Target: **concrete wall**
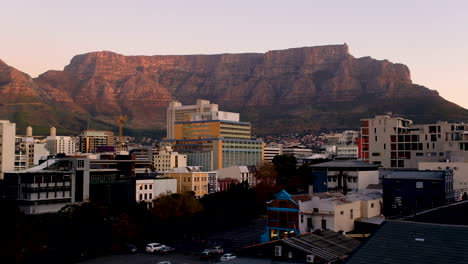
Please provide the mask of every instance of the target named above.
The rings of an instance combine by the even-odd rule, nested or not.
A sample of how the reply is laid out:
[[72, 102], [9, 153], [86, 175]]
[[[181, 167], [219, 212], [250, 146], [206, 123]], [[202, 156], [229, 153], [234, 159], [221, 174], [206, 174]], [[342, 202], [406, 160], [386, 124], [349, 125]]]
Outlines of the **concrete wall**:
[[369, 184], [378, 184], [379, 182], [379, 171], [377, 170], [373, 171], [360, 171], [358, 174], [358, 190], [361, 190], [366, 189]]

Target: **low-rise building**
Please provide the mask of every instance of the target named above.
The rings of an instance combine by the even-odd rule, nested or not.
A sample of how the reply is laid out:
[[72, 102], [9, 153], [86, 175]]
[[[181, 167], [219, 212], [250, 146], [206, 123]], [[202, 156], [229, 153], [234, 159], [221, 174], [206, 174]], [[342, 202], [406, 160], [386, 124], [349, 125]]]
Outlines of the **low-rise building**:
[[164, 195], [172, 194], [177, 192], [177, 180], [172, 178], [157, 177], [155, 178], [144, 178], [136, 180], [136, 201], [139, 202], [144, 201], [149, 202], [158, 197]]
[[468, 163], [460, 162], [420, 162], [418, 165], [418, 169], [422, 171], [427, 170], [450, 170], [453, 175], [453, 196], [456, 201], [462, 200], [464, 196], [468, 198]]
[[266, 146], [265, 146], [263, 154], [264, 156], [263, 158], [264, 162], [268, 163], [272, 163], [273, 158], [278, 155], [282, 155], [283, 153], [282, 149], [284, 145], [280, 144], [273, 143]]
[[217, 171], [218, 181], [229, 179], [233, 180], [232, 182], [242, 183], [247, 182], [249, 186], [250, 187], [254, 187], [256, 185], [255, 178], [256, 171], [257, 171], [255, 166], [231, 166], [229, 167], [220, 169]]
[[69, 204], [88, 200], [90, 191], [89, 188], [89, 159], [83, 158], [59, 158], [55, 159], [50, 159], [35, 167], [20, 171], [5, 173], [4, 185], [6, 186], [6, 199], [12, 201], [16, 201], [21, 211], [27, 214], [31, 214], [52, 213], [57, 212], [63, 207]]
[[361, 193], [351, 193], [347, 195], [340, 193], [321, 193], [298, 195], [291, 195], [283, 190], [275, 195], [275, 199], [267, 204], [268, 219], [267, 224], [267, 231], [262, 237], [262, 242], [290, 237], [320, 229], [328, 229], [336, 232], [340, 231], [347, 232], [355, 230], [354, 221], [380, 216], [382, 205], [382, 196], [379, 192], [363, 194]]
[[177, 193], [194, 192], [196, 197], [202, 197], [208, 193], [208, 172], [201, 171], [200, 167], [192, 166], [186, 166], [188, 167], [176, 168], [169, 171], [164, 172], [163, 176], [173, 178], [177, 180]]
[[366, 189], [371, 184], [379, 184], [379, 173], [378, 166], [376, 165], [356, 160], [334, 160], [309, 166], [312, 170], [313, 186], [313, 193], [331, 191], [343, 191], [343, 193], [350, 191], [361, 191]]
[[386, 217], [399, 216], [403, 216], [427, 209], [433, 208], [445, 204], [454, 200], [453, 193], [453, 177], [450, 170], [436, 171], [426, 171], [406, 170], [404, 171], [392, 171], [382, 176], [384, 207], [384, 214]]

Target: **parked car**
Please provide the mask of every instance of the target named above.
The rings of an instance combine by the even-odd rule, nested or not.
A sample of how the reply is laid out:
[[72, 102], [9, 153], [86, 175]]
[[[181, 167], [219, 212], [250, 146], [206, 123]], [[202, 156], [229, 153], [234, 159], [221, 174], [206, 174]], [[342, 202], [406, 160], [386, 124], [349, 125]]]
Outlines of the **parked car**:
[[159, 251], [165, 247], [165, 245], [158, 243], [150, 243], [146, 245], [146, 249], [145, 247], [146, 252], [151, 253], [155, 253]]
[[227, 253], [227, 254], [222, 255], [220, 259], [221, 262], [227, 261], [233, 259], [237, 258], [236, 257], [236, 255], [231, 253]]
[[171, 264], [171, 262], [167, 261], [162, 261], [160, 262], [155, 263], [157, 264]]
[[211, 250], [216, 253], [218, 254], [222, 254], [224, 253], [224, 249], [220, 246], [214, 246], [216, 247], [212, 247]]
[[138, 249], [135, 245], [128, 243], [126, 243], [125, 246], [126, 250], [128, 253], [132, 253], [132, 254], [137, 252], [138, 250]]
[[158, 251], [158, 253], [165, 254], [167, 254], [175, 252], [175, 248], [167, 246], [164, 246], [163, 248]]

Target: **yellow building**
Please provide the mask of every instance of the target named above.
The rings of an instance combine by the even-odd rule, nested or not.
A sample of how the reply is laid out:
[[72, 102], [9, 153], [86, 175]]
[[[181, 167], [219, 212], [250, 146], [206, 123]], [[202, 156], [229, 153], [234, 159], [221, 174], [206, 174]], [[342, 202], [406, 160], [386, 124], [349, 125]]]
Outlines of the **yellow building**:
[[177, 180], [177, 193], [194, 192], [196, 197], [202, 197], [208, 193], [208, 172], [201, 172], [200, 167], [192, 166], [180, 168], [175, 168], [168, 172], [163, 173], [165, 177], [173, 178]]

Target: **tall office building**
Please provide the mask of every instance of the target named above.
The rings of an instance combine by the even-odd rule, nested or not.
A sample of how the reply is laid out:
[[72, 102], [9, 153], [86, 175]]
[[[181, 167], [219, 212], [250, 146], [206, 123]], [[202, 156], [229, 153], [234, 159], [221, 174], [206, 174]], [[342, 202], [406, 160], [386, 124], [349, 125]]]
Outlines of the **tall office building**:
[[186, 114], [197, 113], [207, 113], [214, 112], [218, 110], [218, 104], [211, 104], [209, 101], [205, 100], [198, 99], [195, 105], [183, 105], [179, 102], [170, 102], [167, 111], [167, 139], [175, 139], [174, 134], [175, 128], [174, 126], [175, 122], [184, 121], [186, 120]]
[[15, 149], [15, 145], [16, 125], [15, 123], [11, 123], [7, 120], [0, 120], [0, 179], [3, 179], [3, 172], [14, 171]]
[[91, 130], [85, 130], [78, 136], [79, 140], [79, 152], [84, 153], [92, 153], [103, 152], [114, 151], [114, 136], [113, 132], [109, 131]]
[[[247, 122], [240, 122], [238, 113], [218, 111], [218, 106], [203, 100], [197, 100], [197, 106], [187, 106], [187, 109], [203, 109], [203, 111], [179, 113], [177, 121], [168, 123], [168, 134], [172, 137], [165, 141], [172, 144], [174, 150], [182, 154], [187, 155], [187, 166], [201, 166], [203, 171], [211, 171], [226, 167], [237, 165], [257, 165], [262, 161], [263, 143], [262, 141], [251, 139], [251, 124]], [[171, 105], [168, 110], [168, 114], [175, 111]], [[207, 107], [202, 107], [202, 105], [207, 105]], [[183, 115], [184, 119], [180, 120]]]
[[398, 117], [382, 116], [377, 116], [374, 118], [361, 120], [361, 136], [359, 146], [359, 154], [362, 159], [371, 163], [379, 165], [385, 168], [407, 168], [418, 169], [418, 162], [436, 162], [441, 161], [464, 162], [468, 161], [468, 125], [464, 124], [443, 122], [438, 122], [434, 124], [426, 124], [416, 125], [410, 120]]

